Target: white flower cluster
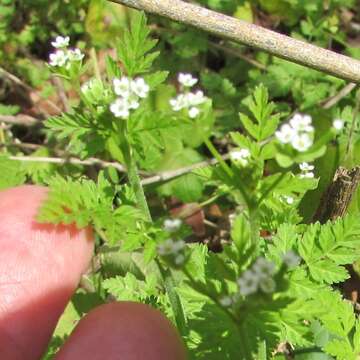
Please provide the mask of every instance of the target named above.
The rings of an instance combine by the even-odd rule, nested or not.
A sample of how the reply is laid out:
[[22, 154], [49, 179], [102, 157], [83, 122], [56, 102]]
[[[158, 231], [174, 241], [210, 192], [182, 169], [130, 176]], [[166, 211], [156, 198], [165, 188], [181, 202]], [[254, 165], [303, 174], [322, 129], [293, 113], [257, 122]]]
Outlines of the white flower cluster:
[[267, 260], [263, 257], [259, 257], [255, 262], [250, 270], [246, 270], [238, 280], [239, 292], [242, 296], [247, 296], [256, 293], [259, 289], [265, 293], [270, 293], [275, 292], [276, 284], [272, 277], [275, 272], [275, 264]]
[[250, 151], [248, 149], [244, 148], [243, 149], [235, 150], [230, 152], [230, 159], [237, 163], [244, 167], [248, 165], [249, 159], [251, 155]]
[[[273, 293], [276, 289], [276, 284], [272, 276], [276, 273], [276, 268], [274, 263], [267, 260], [263, 257], [259, 257], [255, 262], [250, 269], [246, 270], [237, 281], [239, 287], [239, 291], [232, 295], [225, 295], [218, 300], [220, 304], [225, 307], [229, 307], [238, 302], [242, 296], [247, 296], [255, 293], [259, 290], [265, 293]], [[301, 259], [294, 251], [290, 250], [282, 255], [282, 259], [283, 263], [287, 268], [292, 269], [300, 264]]]
[[182, 240], [167, 239], [166, 241], [161, 244], [158, 245], [157, 250], [159, 254], [159, 255], [166, 256], [172, 256], [170, 257], [174, 259], [174, 264], [179, 266], [183, 264], [185, 260], [185, 256], [183, 252], [183, 251], [186, 245], [186, 243]]
[[139, 100], [147, 97], [150, 89], [149, 85], [145, 81], [144, 79], [140, 77], [133, 80], [127, 77], [123, 76], [122, 78], [113, 78], [113, 86], [115, 94], [119, 96], [110, 106], [110, 110], [115, 116], [121, 118], [126, 119], [130, 116], [130, 111], [138, 108], [140, 104]]
[[312, 119], [310, 115], [295, 114], [290, 120], [288, 124], [285, 124], [281, 126], [280, 130], [276, 131], [275, 135], [279, 142], [283, 144], [290, 144], [296, 150], [300, 152], [304, 152], [308, 150], [313, 144], [313, 136], [314, 128], [312, 125]]
[[164, 222], [164, 230], [165, 230], [169, 232], [176, 232], [181, 227], [182, 221], [179, 219], [166, 219]]
[[79, 48], [70, 49], [66, 48], [69, 46], [70, 38], [68, 37], [57, 36], [55, 41], [51, 42], [52, 46], [57, 50], [49, 55], [49, 65], [55, 67], [64, 67], [69, 68], [72, 62], [80, 62], [84, 57], [84, 55]]
[[299, 178], [314, 178], [314, 176], [315, 176], [313, 171], [315, 167], [313, 166], [315, 165], [311, 165], [306, 162], [304, 162], [299, 164], [299, 169], [300, 167], [301, 172], [299, 176], [301, 177]]
[[[207, 99], [201, 90], [197, 90], [196, 92], [192, 92], [186, 91], [184, 93], [180, 93], [177, 97], [170, 100], [170, 105], [174, 111], [179, 111], [183, 109], [187, 109], [190, 118], [196, 118], [200, 114], [200, 110], [198, 106], [204, 103]], [[178, 78], [179, 83], [185, 88], [189, 89], [197, 83], [199, 79], [193, 78], [191, 74], [179, 73]]]

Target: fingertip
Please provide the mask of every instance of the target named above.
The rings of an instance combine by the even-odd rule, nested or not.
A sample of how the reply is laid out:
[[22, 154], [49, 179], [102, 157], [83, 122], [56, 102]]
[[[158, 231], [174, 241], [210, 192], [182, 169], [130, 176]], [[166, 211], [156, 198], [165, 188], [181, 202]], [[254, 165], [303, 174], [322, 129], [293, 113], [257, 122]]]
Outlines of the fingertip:
[[27, 185], [6, 190], [0, 192], [0, 286], [1, 290], [0, 305], [0, 359], [4, 352], [18, 354], [24, 360], [37, 360], [46, 346], [57, 321], [78, 283], [81, 275], [87, 268], [91, 259], [94, 244], [92, 232], [90, 228], [79, 230], [74, 226], [56, 226], [49, 224], [40, 224], [36, 222], [36, 216], [39, 208], [46, 197], [48, 190], [44, 187]]
[[73, 360], [77, 359], [98, 360], [102, 359], [123, 360], [183, 360], [187, 359], [185, 347], [175, 328], [161, 312], [146, 305], [132, 302], [117, 302], [103, 305], [93, 310], [80, 321], [73, 333], [57, 355], [55, 360]]

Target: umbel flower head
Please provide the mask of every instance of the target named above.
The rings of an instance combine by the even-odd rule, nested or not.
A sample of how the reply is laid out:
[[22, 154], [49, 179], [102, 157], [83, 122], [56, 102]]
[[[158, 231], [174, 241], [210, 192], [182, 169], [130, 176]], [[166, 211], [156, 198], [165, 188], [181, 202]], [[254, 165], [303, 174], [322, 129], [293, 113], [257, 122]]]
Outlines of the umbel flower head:
[[295, 114], [290, 120], [288, 124], [283, 124], [278, 131], [275, 132], [275, 135], [279, 142], [284, 145], [289, 144], [296, 150], [300, 152], [304, 152], [308, 150], [313, 144], [313, 136], [314, 128], [312, 125], [312, 119], [310, 115]]
[[189, 92], [189, 89], [197, 83], [198, 79], [187, 73], [179, 73], [178, 78], [179, 83], [185, 88], [185, 92], [178, 94], [178, 96], [170, 100], [169, 102], [174, 112], [175, 111], [180, 111], [186, 109], [190, 118], [195, 118], [200, 115], [200, 110], [198, 106], [204, 103], [207, 99], [202, 91], [198, 90], [194, 92]]
[[54, 41], [51, 42], [52, 46], [57, 49], [49, 55], [49, 65], [53, 67], [63, 68], [69, 69], [72, 63], [81, 62], [84, 56], [80, 49], [76, 48], [70, 49], [66, 48], [69, 46], [70, 39], [67, 35], [66, 37], [61, 36], [57, 36]]
[[276, 284], [273, 278], [272, 278], [274, 274], [276, 269], [275, 264], [267, 260], [263, 257], [259, 257], [250, 269], [245, 271], [237, 281], [239, 288], [239, 294], [243, 296], [247, 296], [256, 293], [259, 289], [265, 293], [270, 293], [274, 292], [276, 288]]
[[139, 100], [147, 97], [150, 90], [150, 88], [143, 78], [130, 79], [130, 78], [123, 76], [122, 78], [113, 78], [113, 86], [114, 92], [118, 97], [110, 106], [110, 110], [115, 116], [123, 119], [127, 119], [130, 115], [130, 110], [137, 109], [140, 105]]

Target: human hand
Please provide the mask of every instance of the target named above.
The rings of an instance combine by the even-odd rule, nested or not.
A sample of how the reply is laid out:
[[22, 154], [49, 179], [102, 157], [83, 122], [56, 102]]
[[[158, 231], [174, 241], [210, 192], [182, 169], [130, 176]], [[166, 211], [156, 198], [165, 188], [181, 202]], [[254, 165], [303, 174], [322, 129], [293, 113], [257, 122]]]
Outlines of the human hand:
[[[22, 186], [0, 192], [0, 360], [40, 360], [58, 320], [77, 285], [81, 275], [87, 268], [93, 252], [94, 242], [91, 229], [78, 230], [73, 226], [58, 226], [39, 224], [34, 221], [39, 205], [46, 195], [46, 189], [38, 186]], [[145, 305], [128, 302], [105, 304], [93, 310], [80, 321], [73, 333], [55, 358], [57, 360], [143, 360], [186, 360], [185, 348], [174, 327], [161, 313]]]

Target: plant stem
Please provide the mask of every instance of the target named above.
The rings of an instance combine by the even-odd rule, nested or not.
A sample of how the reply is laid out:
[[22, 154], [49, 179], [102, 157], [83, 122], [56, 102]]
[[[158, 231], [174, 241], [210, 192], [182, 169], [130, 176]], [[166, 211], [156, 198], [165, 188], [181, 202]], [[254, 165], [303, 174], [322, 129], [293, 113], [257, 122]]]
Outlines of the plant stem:
[[[127, 122], [122, 122], [119, 132], [122, 142], [122, 148], [125, 164], [128, 170], [128, 176], [129, 182], [135, 193], [138, 205], [145, 215], [148, 222], [152, 222], [152, 218], [138, 172], [136, 161], [134, 157], [128, 137]], [[160, 262], [156, 258], [155, 260], [162, 278], [167, 295], [172, 308], [177, 326], [181, 333], [185, 335], [187, 331], [186, 326], [186, 320], [181, 300], [175, 289], [175, 283], [170, 270], [164, 268]]]
[[127, 170], [128, 168], [128, 178], [131, 185], [135, 193], [139, 208], [142, 210], [146, 217], [147, 221], [152, 222], [152, 219], [143, 188], [141, 184], [141, 180], [139, 176], [137, 167], [136, 162], [131, 153], [131, 148], [129, 148], [128, 160], [125, 155]]
[[138, 207], [142, 210], [145, 216], [147, 221], [152, 222], [152, 219], [145, 195], [138, 172], [136, 161], [134, 157], [128, 137], [127, 120], [120, 123], [119, 131], [119, 135], [121, 140], [121, 148], [124, 158], [125, 165], [127, 169], [128, 173], [127, 172], [129, 182], [131, 186], [134, 191], [137, 202]]
[[170, 269], [165, 269], [162, 265], [158, 259], [155, 260], [163, 280], [165, 289], [167, 293], [174, 315], [177, 327], [181, 335], [186, 335], [188, 332], [186, 319], [181, 301], [179, 296], [175, 290], [176, 285], [172, 276]]
[[223, 169], [229, 177], [230, 178], [232, 178], [233, 174], [233, 172], [231, 169], [224, 160], [219, 153], [212, 143], [208, 138], [205, 138], [204, 141], [205, 144], [213, 156], [216, 158]]
[[[207, 147], [211, 153], [218, 161], [221, 167], [222, 167], [226, 174], [230, 183], [234, 184], [233, 178], [234, 174], [232, 170], [225, 161], [211, 142], [208, 138], [204, 138], [204, 142]], [[247, 206], [250, 207], [252, 206], [251, 201], [241, 183], [237, 182], [236, 187], [240, 190], [241, 194], [243, 197]]]
[[98, 63], [96, 51], [94, 47], [92, 47], [90, 51], [90, 56], [92, 60], [93, 67], [96, 79], [100, 81], [101, 81], [101, 75]]

